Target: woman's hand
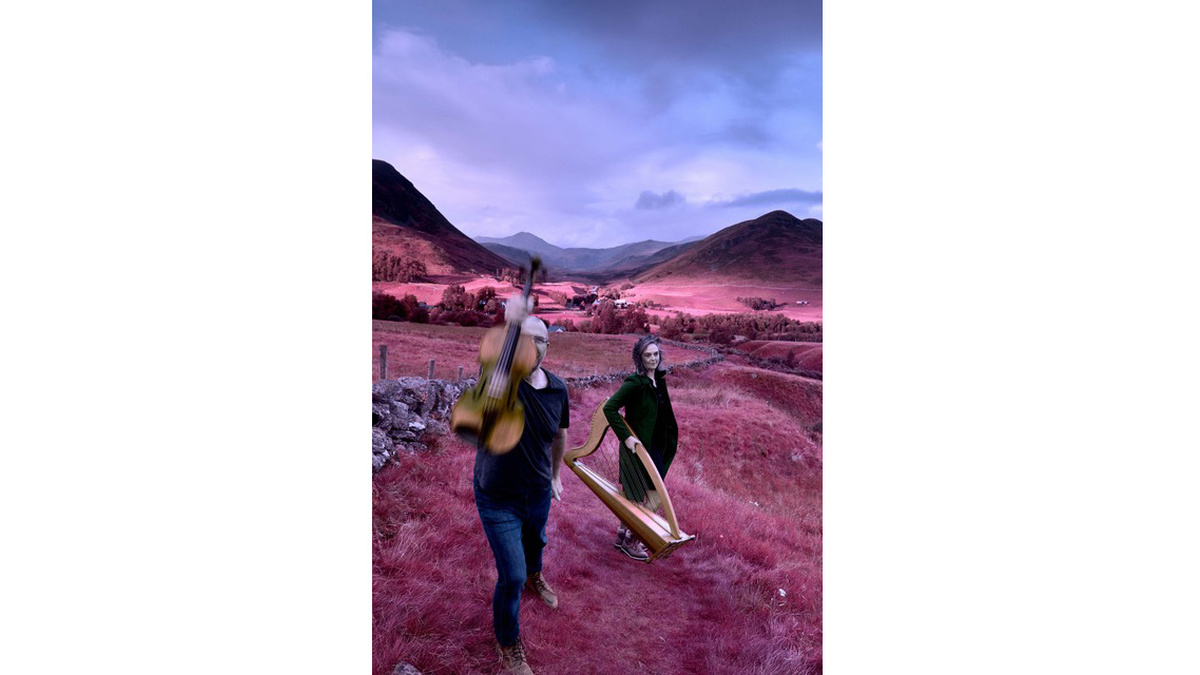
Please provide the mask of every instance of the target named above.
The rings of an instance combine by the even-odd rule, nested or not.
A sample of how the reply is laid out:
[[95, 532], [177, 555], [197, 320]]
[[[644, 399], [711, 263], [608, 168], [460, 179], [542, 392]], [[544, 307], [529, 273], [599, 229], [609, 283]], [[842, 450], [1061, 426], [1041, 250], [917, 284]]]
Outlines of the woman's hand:
[[628, 449], [631, 453], [635, 452], [635, 447], [638, 441], [635, 437], [631, 436], [625, 440], [624, 444]]

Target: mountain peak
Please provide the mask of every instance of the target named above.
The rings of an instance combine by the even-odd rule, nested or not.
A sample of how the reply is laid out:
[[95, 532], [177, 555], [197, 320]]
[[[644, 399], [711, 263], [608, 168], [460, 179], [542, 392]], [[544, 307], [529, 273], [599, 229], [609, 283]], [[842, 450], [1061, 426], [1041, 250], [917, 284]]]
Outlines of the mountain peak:
[[642, 282], [667, 279], [700, 278], [740, 279], [749, 281], [765, 279], [764, 273], [769, 270], [773, 278], [819, 285], [823, 223], [816, 219], [799, 219], [786, 211], [776, 210], [753, 219], [735, 224], [713, 234], [672, 258], [638, 275], [634, 282]]
[[381, 250], [407, 251], [404, 257], [419, 257], [417, 251], [430, 252], [442, 261], [436, 265], [449, 270], [474, 270], [488, 272], [512, 266], [507, 261], [477, 244], [452, 225], [422, 193], [390, 164], [383, 160], [373, 159], [373, 215], [376, 220], [399, 227], [399, 232], [392, 229], [377, 234], [374, 248]]
[[529, 232], [524, 231], [504, 237], [477, 237], [476, 240], [484, 244], [497, 244], [538, 254], [543, 256], [561, 253], [562, 249]]
[[529, 241], [543, 245], [554, 246], [552, 244], [532, 233], [525, 231], [521, 231], [507, 238], [509, 241]]

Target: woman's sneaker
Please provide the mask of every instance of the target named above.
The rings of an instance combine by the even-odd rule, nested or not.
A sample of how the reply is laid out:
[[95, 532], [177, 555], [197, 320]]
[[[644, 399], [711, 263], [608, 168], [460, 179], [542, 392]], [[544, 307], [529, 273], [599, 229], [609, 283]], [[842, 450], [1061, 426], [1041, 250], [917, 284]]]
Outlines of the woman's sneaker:
[[630, 536], [618, 548], [627, 555], [635, 560], [644, 561], [649, 560], [650, 556], [644, 544]]

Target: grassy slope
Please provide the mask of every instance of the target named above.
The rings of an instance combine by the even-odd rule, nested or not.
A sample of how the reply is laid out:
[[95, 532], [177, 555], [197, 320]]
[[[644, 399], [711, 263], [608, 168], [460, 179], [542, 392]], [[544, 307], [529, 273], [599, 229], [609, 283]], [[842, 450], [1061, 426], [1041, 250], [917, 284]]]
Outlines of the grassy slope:
[[[445, 379], [457, 378], [457, 368], [462, 365], [464, 377], [478, 373], [479, 342], [486, 329], [475, 327], [441, 326], [400, 322], [376, 322], [373, 333], [372, 356], [372, 380], [379, 379], [379, 345], [388, 345], [388, 376], [427, 376], [429, 359], [435, 359], [435, 377]], [[632, 364], [631, 352], [636, 336], [569, 333], [552, 334], [544, 366], [559, 376], [573, 377], [629, 371]], [[708, 359], [708, 354], [702, 351], [667, 347], [670, 364]]]
[[[699, 537], [667, 559], [648, 565], [631, 561], [611, 547], [616, 520], [569, 470], [564, 474], [565, 500], [552, 504], [544, 571], [560, 596], [560, 608], [553, 612], [532, 598], [522, 600], [522, 631], [536, 673], [611, 673], [615, 663], [643, 673], [809, 673], [821, 671], [821, 452], [819, 435], [808, 430], [820, 419], [820, 382], [724, 363], [694, 371], [677, 371], [670, 379], [681, 435], [680, 452], [667, 480], [683, 529]], [[474, 451], [447, 437], [429, 454], [405, 457], [375, 477], [374, 673], [384, 675], [399, 661], [409, 661], [426, 673], [487, 673], [497, 670], [492, 648], [490, 601], [496, 572], [473, 505], [470, 480]], [[571, 444], [582, 442], [592, 413], [609, 388], [573, 390]]]
[[783, 341], [754, 340], [738, 344], [736, 348], [754, 356], [762, 358], [778, 357], [785, 358], [789, 352], [794, 354], [796, 367], [803, 369], [821, 371], [823, 367], [823, 343], [802, 343]]

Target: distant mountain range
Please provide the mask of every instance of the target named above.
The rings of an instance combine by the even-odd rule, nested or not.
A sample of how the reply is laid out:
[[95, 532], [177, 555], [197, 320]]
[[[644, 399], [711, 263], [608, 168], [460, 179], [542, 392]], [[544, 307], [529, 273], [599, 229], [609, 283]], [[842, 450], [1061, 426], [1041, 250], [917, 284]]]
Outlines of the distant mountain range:
[[459, 231], [403, 176], [385, 161], [373, 160], [373, 251], [385, 250], [403, 258], [424, 261], [431, 275], [495, 273], [499, 270], [524, 266], [532, 253], [540, 255], [552, 274], [603, 283], [625, 279], [637, 284], [648, 283], [672, 285], [721, 284], [800, 285], [819, 288], [822, 283], [822, 221], [815, 219], [799, 219], [784, 211], [775, 211], [725, 228], [709, 236], [683, 242], [642, 241], [604, 249], [558, 247], [527, 231], [501, 238], [480, 237], [478, 243]]
[[[588, 276], [607, 276], [646, 268], [667, 258], [655, 255], [666, 249], [679, 247], [686, 242], [667, 242], [648, 240], [607, 248], [562, 248], [549, 243], [531, 233], [521, 232], [504, 238], [479, 237], [475, 239], [487, 248], [515, 264], [525, 265], [533, 253], [539, 255], [548, 268], [563, 273], [581, 273]], [[697, 241], [699, 236], [688, 241]]]

